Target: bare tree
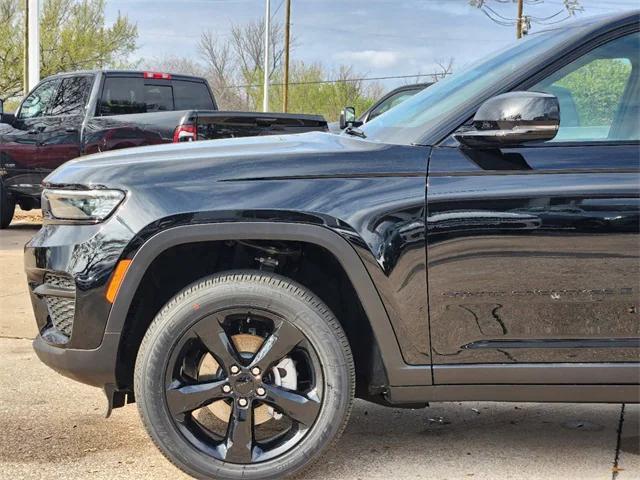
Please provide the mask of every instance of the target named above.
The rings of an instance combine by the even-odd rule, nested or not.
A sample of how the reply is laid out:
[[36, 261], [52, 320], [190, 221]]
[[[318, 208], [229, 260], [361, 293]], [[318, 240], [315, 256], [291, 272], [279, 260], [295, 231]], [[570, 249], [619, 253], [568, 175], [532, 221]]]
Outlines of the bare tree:
[[150, 70], [179, 74], [199, 76], [205, 76], [206, 72], [205, 68], [197, 62], [188, 58], [173, 56], [166, 56], [153, 58], [143, 64], [144, 68]]
[[242, 89], [235, 88], [234, 84], [238, 79], [238, 68], [234, 59], [230, 41], [222, 41], [221, 38], [211, 31], [207, 31], [202, 33], [198, 47], [200, 57], [204, 63], [207, 78], [216, 94], [218, 104], [224, 109], [244, 110], [249, 109], [250, 105], [247, 97]]
[[403, 84], [406, 85], [411, 85], [416, 83], [429, 82], [437, 82], [452, 74], [455, 61], [455, 57], [450, 57], [447, 59], [436, 59], [434, 62], [435, 65], [431, 73], [423, 75], [419, 75], [406, 79]]
[[[231, 48], [240, 67], [240, 70], [245, 79], [254, 79], [257, 73], [262, 71], [264, 60], [264, 37], [265, 30], [263, 18], [256, 21], [241, 25], [233, 25], [231, 31]], [[282, 24], [278, 22], [271, 22], [270, 26], [271, 30], [270, 35], [270, 66], [269, 77], [280, 67], [284, 53], [284, 48], [282, 30]]]
[[437, 59], [435, 62], [437, 68], [435, 72], [430, 75], [434, 83], [440, 80], [453, 73], [454, 58], [451, 57], [447, 60], [441, 59]]
[[[219, 104], [225, 108], [242, 109], [254, 109], [256, 94], [252, 91], [254, 84], [259, 84], [264, 64], [264, 23], [262, 19], [244, 24], [236, 24], [232, 26], [229, 38], [224, 38], [211, 31], [204, 32], [201, 36], [198, 48], [201, 58], [205, 65], [206, 75], [217, 94]], [[270, 68], [269, 75], [272, 79], [280, 70], [284, 53], [282, 26], [279, 22], [271, 22]]]
[[223, 84], [234, 75], [234, 67], [232, 63], [231, 52], [231, 46], [227, 43], [223, 43], [212, 31], [202, 32], [198, 47], [201, 58], [204, 62], [209, 73], [216, 76]]

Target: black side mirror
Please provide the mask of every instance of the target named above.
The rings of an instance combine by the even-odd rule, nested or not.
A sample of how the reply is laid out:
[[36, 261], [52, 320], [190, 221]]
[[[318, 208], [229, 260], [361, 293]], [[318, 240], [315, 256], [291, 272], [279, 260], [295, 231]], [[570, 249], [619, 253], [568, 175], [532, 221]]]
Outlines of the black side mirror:
[[494, 148], [518, 146], [526, 143], [547, 141], [552, 139], [556, 136], [560, 123], [560, 111], [558, 99], [553, 95], [547, 93], [519, 91], [499, 95], [489, 99], [482, 104], [475, 115], [473, 121], [473, 129], [457, 132], [453, 135], [464, 147], [479, 148]]
[[354, 126], [356, 119], [356, 113], [354, 107], [345, 107], [342, 111], [340, 115], [340, 129], [344, 129], [349, 126]]
[[13, 114], [4, 113], [4, 100], [0, 99], [0, 123], [4, 123], [8, 124], [13, 125], [13, 124], [15, 120], [15, 115]]

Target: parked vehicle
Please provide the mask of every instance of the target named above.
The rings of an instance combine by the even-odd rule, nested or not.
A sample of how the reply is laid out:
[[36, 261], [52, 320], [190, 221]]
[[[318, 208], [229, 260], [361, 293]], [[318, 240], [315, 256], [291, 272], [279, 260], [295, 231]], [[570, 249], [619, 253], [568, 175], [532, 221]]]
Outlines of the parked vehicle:
[[321, 116], [246, 112], [219, 112], [213, 95], [206, 80], [202, 78], [153, 72], [111, 71], [92, 71], [60, 74], [44, 79], [23, 101], [15, 115], [2, 114], [0, 129], [0, 228], [5, 228], [10, 224], [16, 203], [26, 210], [39, 207], [42, 181], [47, 174], [67, 161], [82, 155], [111, 150], [172, 142], [303, 132], [328, 129], [326, 122]]
[[[416, 408], [433, 401], [640, 402], [640, 214], [639, 15], [637, 11], [530, 35], [513, 47], [427, 89], [359, 129], [349, 128], [341, 135], [322, 133], [158, 146], [106, 153], [70, 162], [46, 178], [44, 212], [46, 225], [25, 247], [26, 272], [39, 332], [33, 346], [42, 361], [66, 376], [104, 388], [111, 408], [135, 400], [148, 434], [173, 463], [196, 478], [273, 479], [299, 473], [324, 452], [345, 427], [354, 396], [385, 405]], [[562, 104], [573, 103], [575, 115], [563, 116]], [[563, 100], [552, 93], [562, 87]]]
[[[390, 91], [380, 99], [353, 121], [354, 126], [359, 126], [372, 120], [383, 113], [405, 101], [433, 83], [416, 83], [402, 86]], [[336, 133], [344, 129], [347, 125], [338, 121], [329, 124], [329, 130]], [[354, 107], [346, 107], [351, 109], [354, 120], [356, 118], [356, 113]]]

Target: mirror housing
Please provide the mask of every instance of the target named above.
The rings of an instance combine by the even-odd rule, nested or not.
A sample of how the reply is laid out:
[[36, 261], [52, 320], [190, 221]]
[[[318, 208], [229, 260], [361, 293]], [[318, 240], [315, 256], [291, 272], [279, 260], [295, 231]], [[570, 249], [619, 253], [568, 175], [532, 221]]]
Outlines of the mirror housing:
[[341, 131], [349, 126], [358, 126], [362, 124], [357, 121], [355, 107], [347, 106], [341, 111], [339, 123]]
[[6, 123], [12, 125], [15, 119], [15, 115], [13, 114], [8, 114], [4, 113], [4, 100], [0, 99], [0, 123]]
[[456, 132], [454, 137], [462, 146], [472, 148], [490, 148], [513, 147], [532, 142], [541, 142], [551, 140], [556, 136], [560, 123], [560, 111], [558, 99], [552, 94], [537, 92], [519, 91], [506, 93], [490, 98], [482, 104], [476, 113], [473, 120], [473, 129]]

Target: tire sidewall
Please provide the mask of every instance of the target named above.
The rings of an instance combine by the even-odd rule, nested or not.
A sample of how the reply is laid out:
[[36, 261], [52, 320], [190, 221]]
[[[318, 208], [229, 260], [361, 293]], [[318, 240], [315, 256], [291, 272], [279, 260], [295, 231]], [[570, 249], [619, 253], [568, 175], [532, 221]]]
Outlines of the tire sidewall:
[[[286, 279], [271, 275], [249, 274], [219, 283], [215, 277], [206, 280], [204, 288], [190, 287], [177, 296], [161, 313], [147, 333], [136, 366], [136, 397], [145, 425], [156, 442], [180, 468], [199, 478], [221, 477], [242, 478], [277, 478], [297, 472], [326, 448], [343, 427], [350, 410], [354, 388], [352, 375], [353, 363], [344, 334], [327, 307], [316, 298], [308, 294], [300, 295], [304, 288]], [[323, 400], [318, 418], [302, 440], [289, 451], [271, 460], [251, 465], [230, 464], [215, 459], [203, 453], [187, 441], [175, 426], [167, 407], [164, 395], [166, 369], [174, 344], [203, 316], [223, 309], [238, 306], [269, 310], [288, 320], [300, 329], [313, 347], [322, 367], [323, 379]], [[264, 279], [262, 281], [248, 280], [243, 277]]]
[[7, 228], [10, 224], [14, 215], [15, 204], [9, 195], [2, 179], [0, 179], [0, 229]]

